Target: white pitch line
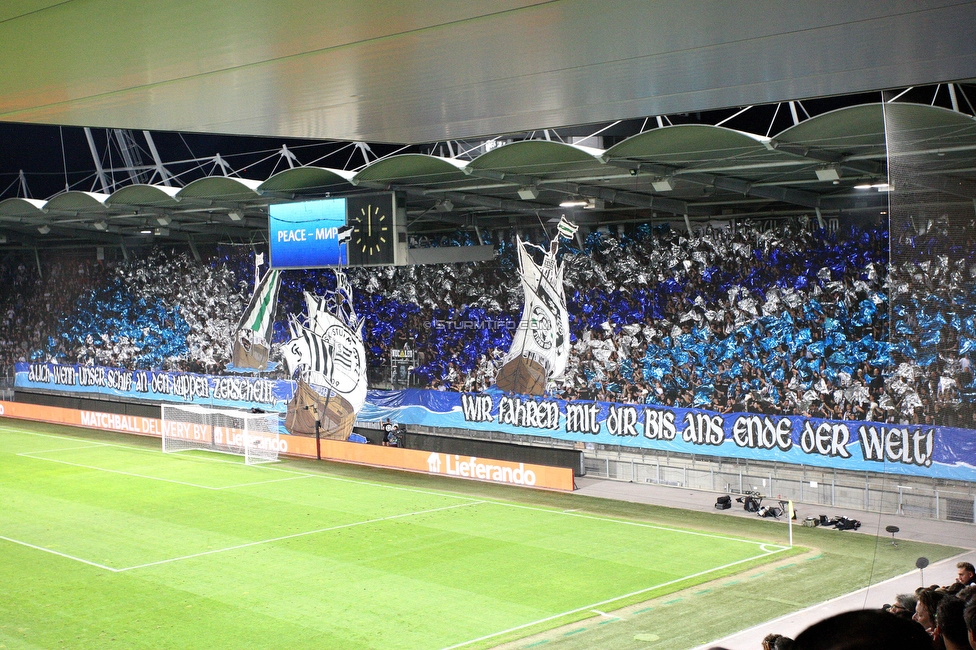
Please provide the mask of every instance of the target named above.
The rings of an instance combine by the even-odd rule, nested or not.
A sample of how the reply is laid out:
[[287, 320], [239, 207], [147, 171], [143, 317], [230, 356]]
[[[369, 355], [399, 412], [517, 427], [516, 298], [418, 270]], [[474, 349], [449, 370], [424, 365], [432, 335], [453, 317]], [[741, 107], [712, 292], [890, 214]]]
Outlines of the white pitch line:
[[258, 481], [214, 488], [216, 490], [223, 490], [248, 487], [258, 485], [297, 480], [313, 477], [313, 474], [303, 474], [301, 475], [277, 479], [271, 479], [262, 481]]
[[[295, 478], [316, 477], [334, 481], [414, 493], [458, 499], [474, 503], [483, 503], [492, 501], [445, 491], [429, 490], [392, 485], [357, 479], [353, 479], [316, 472], [305, 472], [266, 465], [251, 466], [251, 469], [263, 470], [293, 474]], [[19, 455], [40, 460], [45, 460], [92, 469], [117, 473], [131, 476], [165, 481], [203, 489], [219, 490], [224, 488], [213, 487], [142, 475], [78, 464], [30, 455], [43, 452], [27, 452]], [[65, 440], [78, 440], [78, 438], [18, 430], [0, 425], [0, 431]], [[92, 446], [111, 447], [132, 451], [156, 454], [160, 451], [140, 447], [92, 441]], [[240, 463], [217, 458], [209, 458], [198, 456], [184, 457], [184, 459], [196, 462], [207, 462], [240, 465]]]
[[452, 650], [490, 639], [536, 625], [545, 623], [588, 610], [593, 611], [599, 607], [657, 589], [705, 575], [773, 554], [780, 551], [772, 552], [754, 556], [703, 571], [649, 587], [626, 594], [574, 609], [487, 635], [443, 648], [442, 650]]
[[0, 535], [0, 540], [4, 540], [9, 542], [99, 568], [110, 572], [117, 573], [169, 563], [259, 545], [346, 528], [435, 512], [455, 508], [477, 505], [477, 503], [464, 503], [439, 508], [400, 514], [380, 518], [345, 524], [263, 540], [203, 552], [144, 564], [121, 568], [115, 568], [23, 541]]
[[324, 479], [409, 492], [462, 499], [484, 503], [548, 513], [580, 517], [598, 521], [603, 521], [644, 527], [658, 530], [675, 532], [704, 537], [757, 545], [761, 547], [771, 546], [779, 550], [784, 550], [790, 547], [771, 544], [752, 539], [731, 537], [641, 522], [589, 514], [579, 514], [581, 509], [556, 509], [512, 503], [495, 499], [481, 499], [445, 490], [433, 490], [414, 488], [385, 484], [359, 479], [353, 479], [321, 473], [310, 474]]
[[[132, 452], [151, 454], [155, 455], [161, 453], [160, 449], [154, 449], [131, 445], [94, 441], [89, 441], [92, 446], [117, 448]], [[26, 431], [0, 425], [0, 432], [4, 432], [23, 435], [27, 435], [64, 440], [79, 441], [83, 438]], [[205, 463], [218, 463], [241, 466], [240, 462], [232, 461], [221, 458], [202, 456], [182, 456], [183, 460]], [[250, 467], [256, 470], [281, 472], [293, 474], [315, 476], [316, 474], [267, 465], [255, 465]], [[42, 453], [46, 451], [60, 451], [64, 449], [54, 449], [35, 452], [25, 452], [21, 455], [32, 453]], [[79, 447], [76, 449], [84, 449], [88, 447]]]
[[59, 439], [78, 440], [80, 439], [78, 437], [66, 436], [54, 434], [48, 434], [23, 430], [18, 428], [5, 425], [0, 425], [0, 432], [5, 432], [24, 435], [31, 435], [41, 437], [46, 437]]
[[262, 540], [237, 545], [148, 563], [113, 570], [118, 572], [122, 572], [176, 562], [188, 559], [256, 546], [326, 532], [407, 517], [431, 513], [456, 508], [478, 505], [478, 502], [457, 504], [431, 509], [400, 514], [334, 526]]
[[98, 443], [94, 443], [82, 446], [58, 448], [51, 449], [37, 450], [26, 452], [20, 452], [15, 455], [17, 456], [24, 456], [31, 457], [32, 455], [39, 454], [66, 451], [97, 449], [106, 446]]
[[[578, 509], [559, 510], [511, 503], [490, 499], [483, 500], [447, 491], [428, 490], [391, 485], [318, 473], [308, 473], [267, 466], [261, 466], [257, 468], [292, 473], [301, 476], [314, 476], [329, 480], [423, 494], [433, 495], [466, 500], [479, 503], [490, 503], [503, 506], [586, 518], [591, 520], [611, 522], [710, 538], [753, 544], [763, 544], [759, 541], [719, 535], [626, 520], [579, 513]], [[219, 490], [224, 488], [211, 487], [165, 479], [156, 479], [204, 489]], [[101, 445], [157, 453], [153, 450], [147, 450], [108, 443], [96, 443]], [[240, 464], [218, 459], [201, 459], [194, 456], [193, 460], [202, 460], [232, 464]], [[58, 438], [58, 435], [24, 433]], [[151, 479], [156, 477], [128, 474], [133, 476]], [[69, 464], [64, 461], [42, 458], [40, 459]], [[91, 469], [102, 469], [94, 467], [79, 465]], [[125, 474], [117, 470], [103, 470]]]
[[488, 499], [482, 499], [448, 491], [444, 491], [405, 487], [358, 479], [352, 479], [344, 477], [321, 473], [313, 473], [309, 475], [320, 477], [324, 479], [354, 484], [414, 493], [428, 495], [452, 498], [481, 503], [495, 503], [495, 501]]
[[761, 547], [772, 546], [778, 550], [784, 550], [790, 547], [771, 544], [751, 539], [732, 537], [683, 529], [590, 514], [579, 514], [581, 509], [568, 509], [560, 510], [549, 508], [519, 504], [493, 499], [481, 499], [448, 491], [429, 490], [390, 485], [375, 482], [316, 473], [312, 475], [325, 479], [397, 490], [476, 501], [484, 503], [554, 514], [580, 517], [592, 520], [639, 526], [652, 529], [673, 532], [756, 545]]
[[119, 569], [117, 569], [54, 550], [4, 536], [0, 536], [0, 539], [16, 544], [55, 555], [89, 565], [112, 572], [119, 572]]
[[69, 436], [53, 434], [48, 434], [23, 430], [11, 427], [0, 425], [0, 432], [13, 433], [11, 434], [26, 435], [62, 440], [81, 441], [87, 441], [94, 445], [122, 447], [129, 448], [128, 446], [86, 439], [78, 436]]
[[[34, 452], [25, 452], [17, 454], [18, 456], [83, 468], [149, 480], [153, 480], [177, 484], [207, 490], [223, 490], [284, 481], [294, 480], [314, 476], [314, 474], [295, 473], [299, 475], [278, 479], [272, 479], [219, 487], [203, 485], [179, 480], [141, 474], [72, 462], [40, 456], [38, 454], [55, 452], [64, 450], [57, 449]], [[91, 447], [79, 447], [78, 449], [87, 449]]]
[[489, 501], [499, 505], [510, 507], [570, 516], [592, 520], [603, 521], [652, 529], [715, 539], [745, 543], [756, 545], [761, 547], [770, 546], [779, 550], [785, 550], [787, 547], [749, 539], [726, 536], [684, 529], [622, 519], [592, 515], [578, 512], [574, 510], [558, 510], [498, 501]]
[[[587, 518], [592, 520], [639, 526], [664, 531], [669, 531], [710, 538], [758, 545], [762, 548], [769, 545], [760, 541], [719, 535], [634, 521], [578, 513], [578, 509], [559, 510], [534, 506], [529, 506], [492, 499], [481, 499], [445, 490], [432, 490], [392, 485], [359, 479], [354, 479], [322, 473], [308, 473], [262, 465], [255, 468], [293, 473], [305, 476], [316, 476], [328, 480], [422, 494], [433, 495], [470, 501], [476, 503], [487, 503], [542, 512]], [[13, 430], [13, 432], [57, 438], [77, 440], [73, 438], [48, 434], [38, 434]], [[157, 453], [153, 450], [147, 450], [108, 443], [98, 443], [104, 445]], [[210, 462], [231, 462], [218, 459], [204, 459]], [[778, 545], [773, 547], [783, 550], [788, 547]], [[203, 460], [195, 456], [194, 460]]]
[[[736, 636], [749, 633], [760, 628], [771, 627], [780, 621], [808, 612], [817, 610], [840, 600], [863, 593], [914, 574], [913, 570], [879, 582], [868, 585], [851, 592], [834, 597], [827, 600], [780, 616], [745, 629], [730, 633], [727, 637]], [[972, 551], [965, 551], [957, 555], [941, 560], [930, 566], [933, 567], [954, 562], [959, 558], [966, 556]], [[701, 648], [707, 647], [711, 648], [720, 639], [702, 645]]]
[[71, 466], [100, 471], [149, 480], [153, 480], [177, 484], [189, 487], [211, 490], [219, 490], [219, 487], [208, 486], [177, 480], [139, 474], [120, 470], [116, 470], [55, 459], [41, 457], [24, 453], [17, 455], [33, 459], [56, 463]]

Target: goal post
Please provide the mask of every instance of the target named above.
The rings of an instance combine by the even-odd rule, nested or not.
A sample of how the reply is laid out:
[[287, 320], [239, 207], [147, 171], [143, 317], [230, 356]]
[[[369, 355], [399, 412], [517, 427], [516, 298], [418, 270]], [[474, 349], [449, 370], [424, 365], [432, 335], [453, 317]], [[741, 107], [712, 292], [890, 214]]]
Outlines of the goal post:
[[198, 449], [244, 456], [247, 465], [277, 461], [280, 444], [277, 413], [257, 413], [227, 409], [219, 409], [190, 404], [165, 404], [161, 404], [162, 433], [162, 452], [167, 453]]

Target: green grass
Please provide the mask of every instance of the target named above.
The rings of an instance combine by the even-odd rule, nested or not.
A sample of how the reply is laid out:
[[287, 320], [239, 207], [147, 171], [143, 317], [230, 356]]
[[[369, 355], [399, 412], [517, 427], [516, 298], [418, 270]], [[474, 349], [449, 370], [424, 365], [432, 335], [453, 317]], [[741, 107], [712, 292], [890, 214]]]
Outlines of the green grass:
[[[512, 647], [686, 647], [907, 570], [921, 553], [935, 560], [955, 550], [905, 542], [884, 548], [870, 536], [827, 533], [797, 529], [797, 543], [819, 549], [801, 556], [805, 548], [784, 549], [784, 527], [766, 522], [334, 464], [294, 461], [249, 468], [235, 458], [198, 452], [165, 455], [157, 451], [159, 441], [0, 419], [0, 648], [486, 648], [513, 641]], [[756, 567], [781, 559], [780, 570]]]

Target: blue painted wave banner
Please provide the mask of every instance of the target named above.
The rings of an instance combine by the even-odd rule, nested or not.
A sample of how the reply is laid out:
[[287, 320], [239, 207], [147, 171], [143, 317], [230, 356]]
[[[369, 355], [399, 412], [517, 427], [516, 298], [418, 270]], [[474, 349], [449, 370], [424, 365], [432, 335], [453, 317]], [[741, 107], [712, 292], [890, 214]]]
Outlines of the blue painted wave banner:
[[[569, 401], [508, 395], [495, 391], [473, 394], [413, 389], [398, 391], [369, 391], [358, 421], [380, 421], [388, 417], [403, 424], [467, 429], [712, 456], [835, 468], [842, 470], [884, 472], [976, 482], [976, 432], [968, 429], [813, 419], [800, 416], [773, 416], [743, 413], [724, 415], [702, 410], [586, 401]], [[284, 412], [295, 390], [295, 382], [242, 376], [212, 376], [189, 373], [129, 370], [89, 366], [17, 363], [15, 386], [21, 388], [236, 408]]]
[[976, 436], [972, 430], [935, 427], [813, 419], [800, 416], [773, 416], [743, 413], [724, 415], [702, 410], [643, 405], [549, 399], [507, 395], [493, 391], [471, 394], [410, 389], [402, 391], [370, 391], [359, 420], [379, 420], [387, 417], [405, 424], [472, 429], [685, 453], [834, 468], [844, 470], [881, 472], [976, 481]]
[[94, 395], [102, 395], [143, 400], [189, 403], [211, 406], [248, 409], [259, 408], [269, 411], [284, 411], [295, 390], [295, 382], [235, 375], [216, 376], [177, 372], [135, 370], [79, 365], [16, 363], [15, 388], [34, 389]]

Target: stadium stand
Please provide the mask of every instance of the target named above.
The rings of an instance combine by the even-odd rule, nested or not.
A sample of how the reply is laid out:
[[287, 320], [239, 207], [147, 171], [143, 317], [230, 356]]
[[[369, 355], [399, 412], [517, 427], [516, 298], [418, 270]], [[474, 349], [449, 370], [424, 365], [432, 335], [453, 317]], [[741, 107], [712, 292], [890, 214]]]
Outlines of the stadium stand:
[[[690, 235], [666, 225], [590, 233], [581, 245], [562, 244], [573, 350], [565, 377], [551, 388], [559, 397], [701, 408], [721, 412], [795, 413], [832, 419], [972, 426], [973, 376], [969, 356], [976, 342], [973, 242], [955, 242], [938, 262], [888, 266], [888, 232], [878, 225], [832, 234], [797, 221], [764, 228], [747, 224], [702, 229]], [[109, 263], [79, 260], [48, 260], [42, 276], [31, 265], [5, 266], [5, 284], [13, 289], [0, 307], [0, 339], [7, 341], [5, 362], [50, 360], [131, 368], [159, 368], [219, 374], [229, 359], [229, 335], [249, 294], [253, 277], [251, 248], [223, 246], [200, 262], [183, 253], [158, 249], [139, 259]], [[387, 366], [390, 349], [414, 346], [419, 356], [414, 372], [421, 385], [440, 390], [477, 391], [492, 385], [497, 361], [507, 351], [522, 302], [511, 241], [500, 237], [494, 262], [349, 270], [358, 312], [366, 317], [365, 342], [370, 365]], [[285, 314], [302, 311], [302, 291], [331, 289], [331, 273], [293, 271], [284, 275], [274, 342], [287, 339]], [[923, 247], [950, 234], [934, 228], [923, 235], [902, 233], [902, 243]], [[898, 291], [900, 308], [891, 310], [888, 295]], [[898, 345], [890, 344], [889, 329], [899, 331]]]

